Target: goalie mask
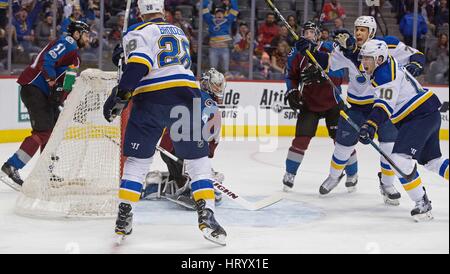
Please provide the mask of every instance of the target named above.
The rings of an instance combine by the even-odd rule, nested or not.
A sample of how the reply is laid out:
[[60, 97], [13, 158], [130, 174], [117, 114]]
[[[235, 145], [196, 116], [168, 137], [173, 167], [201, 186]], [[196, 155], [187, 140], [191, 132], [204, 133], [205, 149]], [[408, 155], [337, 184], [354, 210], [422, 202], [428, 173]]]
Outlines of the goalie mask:
[[225, 89], [226, 85], [226, 81], [224, 75], [218, 71], [214, 68], [211, 68], [209, 71], [203, 74], [200, 80], [201, 89], [206, 92], [210, 94], [213, 98], [221, 103]]

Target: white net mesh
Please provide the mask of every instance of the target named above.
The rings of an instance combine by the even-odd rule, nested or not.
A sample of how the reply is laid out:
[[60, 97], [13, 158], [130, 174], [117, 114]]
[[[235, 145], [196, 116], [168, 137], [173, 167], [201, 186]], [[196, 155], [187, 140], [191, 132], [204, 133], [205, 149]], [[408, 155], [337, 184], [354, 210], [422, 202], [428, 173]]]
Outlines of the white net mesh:
[[94, 70], [86, 70], [78, 77], [73, 90], [70, 94], [65, 103], [64, 109], [60, 116], [47, 145], [34, 168], [24, 183], [21, 194], [16, 202], [16, 212], [22, 215], [37, 217], [113, 217], [117, 209], [117, 196], [120, 178], [120, 144], [121, 138], [120, 119], [116, 119], [113, 123], [108, 123], [104, 118], [102, 112], [103, 105], [117, 81], [117, 73]]

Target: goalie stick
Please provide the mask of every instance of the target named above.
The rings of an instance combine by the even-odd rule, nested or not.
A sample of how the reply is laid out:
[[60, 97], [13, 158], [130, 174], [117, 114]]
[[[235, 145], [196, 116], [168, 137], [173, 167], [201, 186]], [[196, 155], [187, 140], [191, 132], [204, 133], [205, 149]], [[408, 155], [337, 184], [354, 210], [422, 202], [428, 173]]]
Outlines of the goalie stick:
[[[227, 197], [233, 201], [240, 205], [246, 209], [252, 211], [257, 211], [272, 205], [282, 200], [282, 196], [276, 194], [265, 198], [257, 202], [250, 202], [245, 199], [241, 196], [226, 186], [218, 182], [214, 182], [215, 189], [222, 193]], [[180, 164], [183, 164], [183, 161], [174, 155], [158, 145], [155, 149], [164, 154], [171, 159]], [[120, 146], [120, 144], [113, 138], [102, 132], [102, 135], [111, 141], [114, 145]], [[101, 130], [93, 128], [95, 130]]]
[[[227, 197], [241, 206], [246, 209], [252, 211], [257, 211], [272, 205], [282, 200], [282, 196], [275, 194], [261, 200], [257, 202], [252, 202], [248, 201], [238, 194], [223, 184], [218, 182], [214, 182], [214, 186], [216, 190], [222, 193]], [[156, 149], [178, 163], [182, 164], [184, 162], [177, 157], [161, 147], [157, 145]]]

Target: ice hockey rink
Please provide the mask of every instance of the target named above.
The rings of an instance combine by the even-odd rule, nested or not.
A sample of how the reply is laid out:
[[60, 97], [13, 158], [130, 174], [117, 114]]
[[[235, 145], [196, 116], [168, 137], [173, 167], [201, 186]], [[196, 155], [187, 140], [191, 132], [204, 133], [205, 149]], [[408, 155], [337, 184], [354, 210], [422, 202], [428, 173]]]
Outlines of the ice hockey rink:
[[[328, 197], [318, 197], [319, 186], [328, 174], [329, 163], [333, 148], [332, 142], [326, 138], [314, 138], [302, 166], [293, 192], [285, 194], [281, 191], [281, 179], [284, 173], [284, 163], [291, 138], [273, 138], [268, 140], [254, 141], [238, 141], [222, 140], [213, 163], [216, 170], [225, 174], [225, 184], [249, 200], [255, 200], [274, 194], [284, 195], [283, 201], [260, 211], [248, 211], [224, 197], [224, 202], [217, 209], [217, 217], [228, 233], [227, 247], [221, 247], [204, 240], [197, 227], [196, 212], [185, 210], [167, 201], [143, 201], [136, 207], [134, 233], [119, 247], [114, 247], [114, 219], [92, 220], [45, 220], [22, 217], [14, 214], [14, 205], [17, 194], [5, 185], [0, 185], [0, 253], [240, 253], [421, 253], [449, 253], [449, 189], [448, 182], [436, 175], [419, 168], [433, 205], [434, 221], [426, 223], [415, 223], [410, 214], [413, 204], [398, 181], [396, 185], [403, 195], [399, 208], [385, 205], [379, 193], [377, 176], [379, 157], [370, 146], [358, 145], [360, 173], [358, 191], [349, 194], [342, 183]], [[0, 149], [0, 159], [3, 163], [20, 144], [1, 144]], [[270, 142], [275, 146], [274, 152], [261, 152], [261, 146]], [[152, 169], [167, 170], [157, 156]], [[449, 142], [442, 143], [443, 154], [448, 157]], [[31, 165], [22, 172], [24, 178], [37, 160], [33, 159]]]

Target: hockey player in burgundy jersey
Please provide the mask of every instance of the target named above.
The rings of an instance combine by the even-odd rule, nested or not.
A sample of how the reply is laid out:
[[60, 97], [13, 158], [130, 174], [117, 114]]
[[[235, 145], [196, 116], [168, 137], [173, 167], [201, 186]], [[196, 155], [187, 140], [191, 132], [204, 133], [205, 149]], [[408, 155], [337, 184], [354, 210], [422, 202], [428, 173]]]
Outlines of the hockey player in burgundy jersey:
[[[288, 101], [292, 109], [299, 111], [295, 137], [289, 150], [286, 162], [286, 172], [283, 180], [284, 190], [288, 191], [293, 188], [295, 177], [310, 143], [311, 139], [315, 136], [318, 125], [320, 119], [325, 119], [327, 127], [330, 136], [334, 141], [341, 106], [337, 103], [331, 86], [314, 66], [312, 66], [306, 57], [293, 48], [289, 56], [286, 81], [288, 92]], [[303, 36], [312, 41], [317, 42], [320, 35], [320, 31], [314, 22], [308, 21], [303, 25]], [[356, 156], [354, 153], [352, 161], [346, 168], [348, 185], [353, 182], [352, 175], [357, 173], [354, 169], [356, 161]], [[336, 86], [342, 85], [343, 71], [332, 72], [332, 79]], [[322, 42], [319, 46], [320, 51], [329, 52], [331, 45]]]
[[23, 182], [18, 171], [23, 168], [39, 149], [43, 150], [49, 139], [56, 122], [59, 115], [59, 108], [71, 90], [73, 84], [75, 80], [76, 70], [80, 65], [80, 61], [78, 50], [86, 46], [89, 40], [89, 27], [86, 23], [78, 21], [73, 21], [68, 28], [67, 35], [63, 36], [56, 40], [52, 41], [39, 53], [34, 62], [27, 67], [19, 77], [17, 82], [20, 84], [20, 95], [23, 102], [27, 108], [29, 113], [32, 129], [31, 136], [27, 137], [21, 145], [18, 151], [12, 155], [2, 167], [1, 170], [9, 179], [5, 177], [0, 172], [0, 177], [4, 178], [1, 180], [16, 190], [20, 190]]

